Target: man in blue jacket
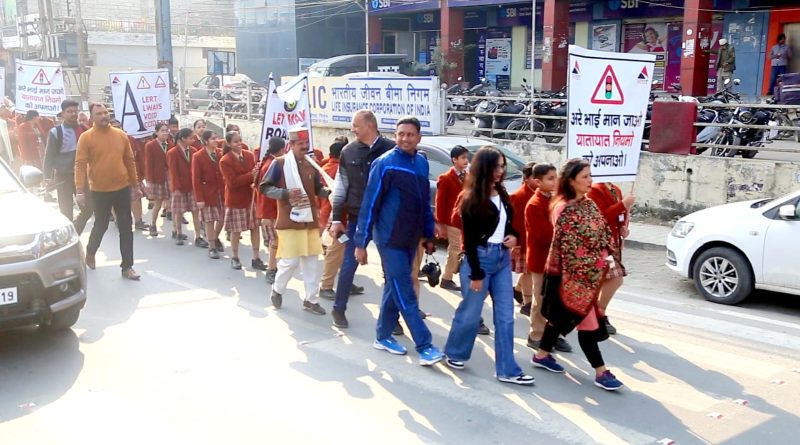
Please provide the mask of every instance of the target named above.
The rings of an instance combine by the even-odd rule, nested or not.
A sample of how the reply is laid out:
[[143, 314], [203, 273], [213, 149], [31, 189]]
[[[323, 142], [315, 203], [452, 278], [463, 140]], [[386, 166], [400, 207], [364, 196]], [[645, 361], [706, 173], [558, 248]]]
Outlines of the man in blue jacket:
[[431, 254], [434, 250], [434, 220], [430, 204], [430, 195], [428, 178], [429, 168], [427, 159], [416, 151], [421, 138], [421, 128], [419, 120], [413, 117], [406, 117], [396, 121], [396, 146], [378, 158], [372, 165], [359, 214], [355, 236], [356, 258], [360, 264], [367, 264], [366, 248], [370, 240], [374, 239], [381, 257], [382, 265], [386, 279], [376, 331], [375, 348], [399, 355], [405, 355], [408, 351], [391, 336], [401, 313], [414, 339], [416, 349], [420, 355], [420, 365], [431, 366], [443, 358], [443, 353], [432, 344], [432, 336], [421, 316], [418, 306], [418, 299], [412, 283], [412, 265], [420, 239], [424, 238], [426, 251]]

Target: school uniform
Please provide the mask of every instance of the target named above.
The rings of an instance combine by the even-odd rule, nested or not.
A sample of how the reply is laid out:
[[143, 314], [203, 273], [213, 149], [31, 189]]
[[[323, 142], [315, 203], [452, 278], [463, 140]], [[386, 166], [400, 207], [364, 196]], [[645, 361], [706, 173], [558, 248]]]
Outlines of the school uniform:
[[171, 210], [174, 218], [186, 212], [197, 212], [196, 202], [194, 197], [192, 181], [191, 160], [192, 156], [197, 150], [190, 146], [184, 149], [177, 145], [167, 152], [167, 161], [169, 172], [171, 196]]
[[159, 201], [170, 200], [171, 196], [168, 180], [169, 176], [169, 168], [167, 162], [167, 153], [170, 147], [168, 142], [161, 143], [155, 139], [145, 144], [144, 155], [145, 161], [144, 165], [145, 179], [147, 187], [147, 198], [153, 201]]
[[[546, 324], [546, 320], [542, 314], [542, 305], [543, 299], [541, 285], [535, 285], [542, 282], [553, 236], [553, 224], [551, 218], [551, 197], [538, 189], [530, 199], [525, 207], [524, 215], [526, 258], [526, 267], [529, 272], [534, 274], [534, 293], [535, 305], [531, 307], [529, 339], [538, 341], [542, 338]], [[538, 281], [535, 275], [539, 275]]]
[[[277, 245], [277, 233], [275, 227], [275, 221], [277, 218], [277, 201], [268, 197], [262, 193], [256, 191], [256, 218], [258, 223], [261, 227], [263, 237], [265, 245]], [[258, 177], [258, 184], [263, 180], [270, 166], [275, 159], [273, 155], [267, 154], [261, 164]], [[256, 149], [255, 157], [258, 159], [258, 149]]]
[[220, 161], [220, 169], [222, 173], [225, 185], [225, 230], [231, 232], [243, 232], [256, 228], [253, 200], [253, 186], [255, 178], [253, 172], [256, 165], [253, 153], [242, 150], [239, 156], [233, 150], [224, 155]]
[[512, 252], [512, 268], [513, 272], [523, 274], [529, 273], [526, 263], [526, 250], [525, 215], [525, 209], [529, 200], [533, 197], [535, 191], [524, 182], [518, 189], [509, 195], [510, 201], [514, 211], [514, 216], [512, 222], [512, 226], [519, 236], [517, 247]]
[[620, 229], [628, 223], [628, 213], [622, 201], [623, 194], [620, 188], [611, 183], [594, 183], [587, 196], [590, 200], [594, 201], [600, 211], [603, 215], [611, 231], [614, 248], [612, 254], [617, 265], [606, 273], [606, 279], [617, 278], [627, 276], [627, 272], [621, 260], [622, 242], [622, 238], [620, 234]]
[[466, 173], [460, 173], [452, 166], [447, 172], [439, 176], [437, 180], [437, 187], [435, 201], [435, 218], [436, 222], [445, 226], [448, 243], [448, 254], [444, 272], [442, 279], [452, 281], [453, 276], [458, 272], [459, 266], [459, 258], [461, 251], [461, 231], [452, 222], [452, 213], [455, 207], [456, 201], [463, 188], [463, 183]]
[[212, 222], [223, 221], [224, 217], [223, 207], [224, 183], [219, 164], [219, 162], [222, 157], [222, 151], [217, 149], [210, 155], [206, 149], [202, 149], [193, 154], [191, 163], [193, 192], [196, 202], [201, 202], [205, 204], [200, 211], [200, 218], [203, 223]]
[[145, 175], [145, 160], [144, 147], [145, 143], [144, 139], [138, 139], [128, 135], [128, 137], [133, 153], [135, 166], [139, 183], [138, 187], [131, 187], [130, 193], [132, 202], [140, 199], [143, 197], [142, 192]]

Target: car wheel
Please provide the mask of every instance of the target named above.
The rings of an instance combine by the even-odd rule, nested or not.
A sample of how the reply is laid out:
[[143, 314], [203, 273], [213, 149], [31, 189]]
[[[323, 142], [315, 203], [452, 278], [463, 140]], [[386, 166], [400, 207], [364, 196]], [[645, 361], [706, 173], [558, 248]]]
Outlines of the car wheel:
[[693, 272], [695, 286], [705, 299], [712, 302], [730, 305], [736, 304], [747, 298], [754, 288], [754, 276], [748, 261], [742, 254], [732, 248], [724, 247], [716, 247], [707, 250], [700, 255], [695, 262]]
[[44, 329], [52, 331], [68, 329], [76, 323], [80, 314], [81, 308], [76, 306], [53, 314], [49, 323], [42, 326]]

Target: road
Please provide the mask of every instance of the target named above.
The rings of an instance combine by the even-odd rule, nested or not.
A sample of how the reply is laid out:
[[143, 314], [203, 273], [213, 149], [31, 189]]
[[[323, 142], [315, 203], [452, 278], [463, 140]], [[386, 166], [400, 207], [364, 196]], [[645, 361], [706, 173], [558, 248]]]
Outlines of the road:
[[[111, 227], [97, 257], [98, 269], [89, 273], [89, 302], [74, 329], [49, 335], [30, 329], [0, 333], [0, 444], [157, 444], [344, 443], [419, 443], [656, 444], [671, 440], [678, 444], [782, 444], [796, 441], [800, 400], [800, 298], [762, 293], [740, 307], [714, 305], [699, 298], [690, 284], [663, 268], [663, 252], [629, 249], [625, 258], [631, 275], [609, 311], [620, 333], [601, 345], [608, 365], [628, 387], [619, 393], [607, 393], [591, 385], [590, 368], [578, 348], [574, 333], [569, 338], [577, 351], [557, 356], [568, 372], [564, 376], [531, 369], [525, 340], [527, 319], [517, 314], [516, 357], [538, 380], [533, 388], [501, 384], [494, 379], [492, 337], [480, 337], [465, 371], [455, 372], [441, 364], [427, 369], [416, 364], [416, 353], [400, 358], [371, 348], [380, 284], [377, 253], [370, 250], [370, 265], [360, 269], [356, 282], [367, 287], [366, 295], [353, 297], [348, 313], [352, 328], [340, 332], [331, 327], [329, 316], [319, 317], [301, 310], [300, 281], [294, 280], [279, 312], [269, 307], [268, 290], [261, 273], [231, 270], [227, 260], [214, 261], [192, 246], [177, 247], [168, 239], [135, 235], [137, 270], [144, 275], [140, 284], [120, 280], [116, 233]], [[459, 295], [423, 285], [422, 303], [437, 345], [443, 345]], [[484, 316], [491, 321], [490, 304], [485, 305]], [[243, 263], [249, 264], [249, 253], [243, 253]]]

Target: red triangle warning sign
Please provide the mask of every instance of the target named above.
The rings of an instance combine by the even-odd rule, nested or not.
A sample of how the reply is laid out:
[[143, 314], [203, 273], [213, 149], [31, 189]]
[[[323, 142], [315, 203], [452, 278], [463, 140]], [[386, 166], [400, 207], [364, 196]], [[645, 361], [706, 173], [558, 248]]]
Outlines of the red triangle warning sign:
[[40, 68], [39, 70], [34, 76], [31, 82], [34, 85], [51, 85], [51, 83], [43, 69]]
[[162, 88], [166, 87], [166, 84], [160, 75], [159, 75], [154, 85], [155, 88]]
[[147, 81], [144, 76], [141, 76], [139, 81], [137, 85], [137, 89], [150, 89], [151, 87], [149, 83]]
[[608, 65], [601, 77], [595, 89], [591, 99], [591, 103], [598, 104], [621, 105], [624, 103], [624, 95], [616, 76], [611, 65]]

